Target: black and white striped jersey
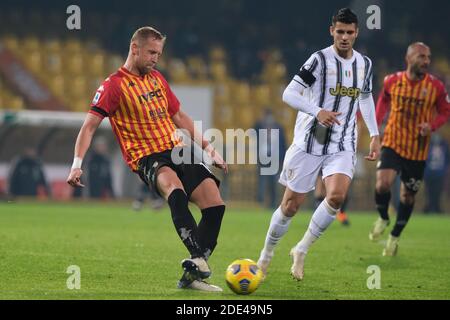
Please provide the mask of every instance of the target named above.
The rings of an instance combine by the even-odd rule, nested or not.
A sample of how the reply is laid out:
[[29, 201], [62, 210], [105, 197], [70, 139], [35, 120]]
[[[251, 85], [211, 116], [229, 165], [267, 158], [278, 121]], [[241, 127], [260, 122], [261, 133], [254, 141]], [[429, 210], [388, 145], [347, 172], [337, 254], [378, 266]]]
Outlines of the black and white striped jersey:
[[292, 80], [299, 84], [300, 94], [313, 105], [330, 111], [341, 112], [338, 119], [342, 125], [334, 124], [330, 129], [323, 126], [311, 115], [299, 111], [296, 120], [294, 136], [294, 143], [308, 153], [315, 155], [322, 155], [331, 154], [341, 151], [356, 151], [357, 139], [356, 113], [359, 106], [359, 98], [362, 93], [372, 93], [372, 63], [370, 59], [354, 50], [351, 59], [344, 59], [337, 54], [332, 45], [311, 55]]

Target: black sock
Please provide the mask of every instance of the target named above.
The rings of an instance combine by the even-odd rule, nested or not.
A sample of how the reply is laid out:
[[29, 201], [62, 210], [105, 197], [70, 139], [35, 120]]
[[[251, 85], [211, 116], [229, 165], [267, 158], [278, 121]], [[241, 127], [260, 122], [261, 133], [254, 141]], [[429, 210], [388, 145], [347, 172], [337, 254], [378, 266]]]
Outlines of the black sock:
[[344, 200], [343, 204], [341, 205], [340, 212], [345, 212], [347, 207], [348, 201], [348, 195]]
[[392, 236], [399, 237], [401, 233], [405, 227], [412, 213], [414, 205], [414, 203], [410, 205], [405, 204], [401, 202], [399, 204], [396, 223], [391, 233]]
[[389, 202], [391, 197], [391, 192], [389, 191], [390, 192], [379, 194], [381, 193], [375, 192], [375, 199], [376, 207], [379, 213], [380, 217], [384, 220], [389, 220], [388, 210], [389, 206]]
[[195, 220], [188, 208], [188, 200], [187, 196], [183, 190], [179, 189], [175, 189], [168, 197], [168, 203], [171, 210], [172, 219], [175, 227], [179, 236], [188, 250], [192, 258], [202, 257], [202, 253], [201, 247], [198, 240], [198, 228]]
[[224, 204], [219, 206], [211, 207], [201, 210], [202, 214], [202, 217], [198, 225], [198, 233], [199, 241], [203, 250], [203, 257], [207, 260], [214, 250], [217, 244], [217, 240], [219, 235], [222, 220], [225, 210]]

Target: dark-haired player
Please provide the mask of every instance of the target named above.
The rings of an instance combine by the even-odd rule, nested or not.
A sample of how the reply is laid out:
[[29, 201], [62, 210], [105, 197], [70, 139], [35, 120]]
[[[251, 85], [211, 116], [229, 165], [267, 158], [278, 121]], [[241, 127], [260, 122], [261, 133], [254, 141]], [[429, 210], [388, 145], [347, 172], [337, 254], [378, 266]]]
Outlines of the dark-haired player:
[[307, 230], [300, 242], [290, 250], [293, 262], [291, 273], [296, 280], [303, 280], [305, 256], [311, 244], [316, 241], [333, 221], [347, 194], [355, 170], [357, 137], [356, 112], [360, 109], [371, 136], [370, 151], [366, 159], [372, 161], [377, 159], [380, 147], [374, 102], [372, 96], [372, 63], [370, 59], [354, 50], [353, 46], [358, 34], [358, 18], [348, 7], [340, 10], [333, 16], [330, 33], [334, 41], [332, 45], [313, 54], [300, 69], [283, 93], [283, 101], [299, 111], [295, 126], [294, 140], [286, 154], [280, 179], [280, 183], [287, 187], [280, 206], [273, 214], [267, 234], [264, 247], [261, 252], [258, 262], [259, 267], [266, 273], [278, 242], [287, 231], [292, 218], [306, 198], [307, 193], [314, 189], [317, 177], [320, 172], [325, 185], [326, 197], [314, 212]]

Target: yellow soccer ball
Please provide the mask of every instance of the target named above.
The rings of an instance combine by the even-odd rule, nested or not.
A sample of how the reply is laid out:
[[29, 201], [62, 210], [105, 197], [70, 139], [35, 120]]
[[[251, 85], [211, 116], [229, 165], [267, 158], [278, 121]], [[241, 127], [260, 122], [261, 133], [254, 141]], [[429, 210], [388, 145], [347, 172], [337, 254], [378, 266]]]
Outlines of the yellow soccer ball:
[[253, 292], [257, 289], [261, 282], [263, 277], [263, 272], [252, 259], [239, 259], [232, 262], [228, 267], [226, 271], [226, 282], [228, 286], [234, 293], [239, 294], [245, 295], [249, 294]]

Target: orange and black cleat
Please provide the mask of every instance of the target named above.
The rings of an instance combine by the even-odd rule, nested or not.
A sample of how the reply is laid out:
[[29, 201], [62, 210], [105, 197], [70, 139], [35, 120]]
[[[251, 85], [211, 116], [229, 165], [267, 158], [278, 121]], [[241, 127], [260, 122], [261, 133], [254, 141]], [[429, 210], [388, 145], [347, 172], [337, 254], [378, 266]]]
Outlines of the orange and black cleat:
[[341, 211], [339, 211], [336, 216], [336, 218], [341, 224], [345, 226], [349, 226], [350, 225], [350, 221], [349, 221], [348, 217], [345, 212]]

